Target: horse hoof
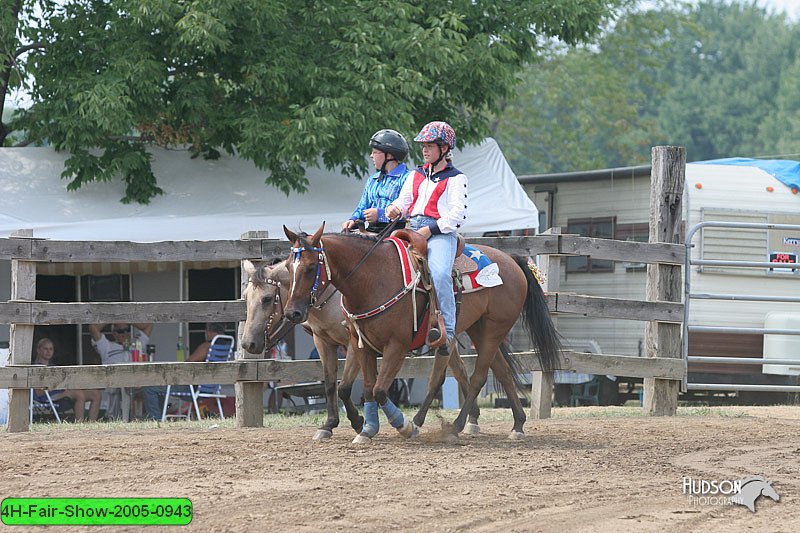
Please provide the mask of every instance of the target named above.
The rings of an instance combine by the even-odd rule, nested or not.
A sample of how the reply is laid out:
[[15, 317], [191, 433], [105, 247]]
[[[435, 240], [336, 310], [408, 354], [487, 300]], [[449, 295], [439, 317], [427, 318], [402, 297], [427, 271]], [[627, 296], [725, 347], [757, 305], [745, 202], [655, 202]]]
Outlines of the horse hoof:
[[372, 439], [369, 437], [363, 434], [358, 434], [360, 435], [356, 436], [352, 442], [353, 445], [367, 445], [372, 443]]
[[480, 428], [478, 424], [472, 423], [467, 423], [464, 428], [463, 433], [469, 435], [476, 435], [480, 433]]
[[322, 429], [318, 429], [312, 438], [315, 441], [320, 441], [327, 440], [331, 439], [332, 435], [332, 431]]
[[511, 440], [521, 440], [525, 438], [525, 434], [523, 432], [517, 431], [513, 431], [509, 434], [508, 439]]
[[405, 420], [404, 426], [398, 429], [399, 434], [406, 438], [413, 438], [418, 437], [419, 433], [419, 429], [412, 421]]

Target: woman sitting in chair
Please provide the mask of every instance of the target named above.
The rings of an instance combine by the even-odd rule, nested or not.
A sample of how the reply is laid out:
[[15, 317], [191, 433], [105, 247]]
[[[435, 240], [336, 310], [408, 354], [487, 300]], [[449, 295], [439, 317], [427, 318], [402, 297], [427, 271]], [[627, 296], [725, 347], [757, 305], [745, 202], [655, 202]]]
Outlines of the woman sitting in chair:
[[[49, 391], [50, 397], [55, 404], [59, 405], [59, 400], [70, 399], [74, 405], [74, 414], [76, 422], [83, 422], [85, 417], [84, 411], [85, 401], [90, 401], [91, 405], [89, 411], [89, 420], [93, 422], [97, 420], [99, 414], [102, 390], [96, 389], [55, 390]], [[36, 356], [32, 364], [48, 366], [52, 365], [54, 353], [54, 342], [48, 338], [44, 338], [39, 340], [36, 346]], [[48, 402], [43, 389], [34, 389], [34, 400], [41, 402]], [[64, 406], [65, 409], [70, 406]]]

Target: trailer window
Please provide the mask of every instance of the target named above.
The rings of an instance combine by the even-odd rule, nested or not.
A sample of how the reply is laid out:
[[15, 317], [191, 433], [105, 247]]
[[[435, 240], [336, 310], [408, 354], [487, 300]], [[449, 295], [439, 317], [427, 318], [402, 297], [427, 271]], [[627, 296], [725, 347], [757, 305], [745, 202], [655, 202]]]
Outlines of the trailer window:
[[[569, 219], [567, 225], [567, 229], [566, 233], [572, 234], [576, 234], [587, 237], [593, 237], [609, 239], [613, 239], [616, 217], [595, 217], [591, 218]], [[591, 256], [575, 256], [566, 258], [566, 273], [589, 273], [614, 272], [614, 262], [610, 260], [593, 259]]]
[[[615, 240], [641, 242], [645, 243], [649, 241], [649, 223], [645, 222], [641, 223], [620, 223], [616, 225], [615, 232]], [[626, 272], [631, 272], [646, 271], [646, 263], [640, 262], [622, 262]]]

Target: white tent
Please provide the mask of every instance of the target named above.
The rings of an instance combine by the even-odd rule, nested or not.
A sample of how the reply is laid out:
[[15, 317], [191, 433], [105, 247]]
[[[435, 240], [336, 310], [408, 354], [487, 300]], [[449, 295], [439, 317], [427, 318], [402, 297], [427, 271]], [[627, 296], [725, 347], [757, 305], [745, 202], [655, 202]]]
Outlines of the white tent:
[[[121, 182], [89, 184], [77, 192], [66, 191], [66, 181], [60, 178], [66, 156], [49, 148], [0, 148], [0, 238], [18, 229], [34, 229], [34, 236], [59, 240], [124, 240], [142, 242], [173, 240], [220, 240], [235, 239], [248, 230], [267, 230], [270, 238], [283, 238], [282, 226], [313, 232], [325, 220], [329, 231], [337, 231], [342, 221], [349, 217], [360, 197], [364, 181], [333, 172], [309, 167], [306, 174], [310, 183], [307, 193], [286, 195], [264, 183], [265, 174], [248, 161], [224, 156], [216, 162], [190, 158], [186, 152], [153, 149], [153, 169], [165, 194], [154, 198], [149, 205], [119, 203], [125, 189]], [[468, 176], [470, 191], [467, 232], [471, 234], [493, 231], [538, 228], [538, 210], [518, 182], [495, 141], [487, 138], [482, 144], [454, 153], [454, 164]]]

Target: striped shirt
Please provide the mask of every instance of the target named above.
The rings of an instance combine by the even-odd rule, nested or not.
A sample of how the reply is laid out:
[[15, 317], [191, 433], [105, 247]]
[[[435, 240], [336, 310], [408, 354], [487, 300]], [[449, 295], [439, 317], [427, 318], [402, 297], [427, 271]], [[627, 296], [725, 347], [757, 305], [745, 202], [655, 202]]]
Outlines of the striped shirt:
[[364, 211], [367, 209], [374, 208], [378, 209], [378, 223], [389, 223], [389, 218], [385, 215], [385, 210], [388, 205], [397, 198], [404, 183], [410, 172], [404, 163], [400, 163], [397, 167], [381, 178], [380, 172], [376, 172], [368, 178], [358, 205], [349, 219], [356, 220], [365, 220]]

